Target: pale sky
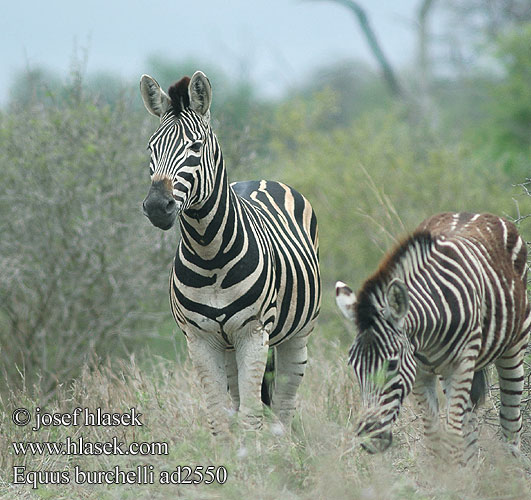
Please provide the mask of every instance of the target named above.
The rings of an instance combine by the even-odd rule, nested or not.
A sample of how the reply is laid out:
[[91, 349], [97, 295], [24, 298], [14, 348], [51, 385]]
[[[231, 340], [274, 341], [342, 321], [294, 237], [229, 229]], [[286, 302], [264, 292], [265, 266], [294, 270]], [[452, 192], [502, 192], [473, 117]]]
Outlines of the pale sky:
[[[266, 95], [276, 95], [288, 86], [295, 86], [310, 74], [313, 69], [338, 60], [359, 59], [374, 63], [357, 23], [349, 11], [333, 2], [314, 0], [165, 0], [94, 0], [81, 2], [74, 0], [33, 0], [17, 1], [0, 0], [0, 104], [4, 104], [13, 75], [26, 67], [43, 66], [58, 72], [60, 76], [67, 77], [75, 45], [88, 49], [87, 72], [110, 71], [125, 79], [137, 79], [145, 70], [147, 56], [156, 54], [174, 60], [188, 60], [194, 57], [217, 66], [228, 75], [241, 73], [242, 66], [256, 85]], [[398, 67], [414, 58], [415, 35], [414, 18], [420, 0], [361, 0], [388, 57]]]

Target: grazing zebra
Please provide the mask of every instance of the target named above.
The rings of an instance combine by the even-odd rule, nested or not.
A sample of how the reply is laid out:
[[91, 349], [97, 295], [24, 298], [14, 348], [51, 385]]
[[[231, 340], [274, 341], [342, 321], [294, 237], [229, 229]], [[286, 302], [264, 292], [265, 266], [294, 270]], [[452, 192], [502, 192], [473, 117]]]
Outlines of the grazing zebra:
[[[154, 225], [164, 230], [170, 229], [178, 215], [181, 236], [170, 277], [170, 304], [175, 320], [186, 336], [189, 353], [206, 396], [209, 424], [215, 434], [229, 431], [229, 414], [239, 411], [245, 426], [256, 429], [262, 426], [262, 396], [285, 426], [289, 426], [295, 407], [296, 392], [304, 374], [307, 360], [307, 341], [319, 313], [321, 296], [318, 257], [318, 235], [316, 217], [309, 202], [300, 194], [282, 183], [262, 180], [229, 184], [220, 146], [210, 126], [211, 85], [206, 76], [198, 70], [191, 78], [185, 77], [164, 92], [152, 77], [143, 74], [140, 84], [141, 94], [147, 111], [160, 118], [160, 125], [149, 141], [151, 186], [143, 205], [144, 213]], [[274, 346], [274, 378], [270, 402], [261, 392], [269, 348]]]
[[[512, 223], [491, 214], [443, 213], [427, 219], [383, 260], [378, 269], [364, 284], [356, 297], [350, 288], [340, 281], [336, 285], [336, 301], [344, 315], [356, 323], [357, 335], [348, 356], [361, 388], [363, 409], [356, 433], [365, 440], [362, 446], [371, 452], [384, 451], [391, 443], [391, 427], [406, 396], [412, 390], [423, 411], [424, 430], [430, 448], [435, 451], [441, 446], [457, 458], [468, 461], [475, 452], [477, 421], [474, 410], [483, 397], [486, 389], [485, 368], [493, 361], [498, 371], [501, 397], [500, 421], [503, 433], [515, 452], [519, 446], [522, 423], [520, 404], [524, 381], [523, 357], [531, 328], [531, 313], [526, 291], [526, 246]], [[441, 435], [436, 381], [440, 376], [447, 401], [444, 423], [447, 431]]]

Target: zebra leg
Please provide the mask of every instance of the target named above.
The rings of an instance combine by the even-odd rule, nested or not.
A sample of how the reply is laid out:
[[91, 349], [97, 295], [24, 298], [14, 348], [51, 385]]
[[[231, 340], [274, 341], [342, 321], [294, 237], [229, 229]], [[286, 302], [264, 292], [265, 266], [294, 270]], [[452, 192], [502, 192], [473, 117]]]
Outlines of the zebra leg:
[[522, 426], [522, 418], [520, 405], [524, 382], [524, 370], [523, 361], [527, 340], [525, 337], [524, 341], [506, 351], [495, 363], [499, 378], [500, 394], [501, 405], [499, 414], [502, 431], [509, 444], [513, 446], [515, 451], [519, 450], [520, 444], [520, 434]]
[[188, 338], [188, 347], [189, 353], [206, 396], [207, 412], [210, 427], [213, 434], [227, 434], [229, 430], [229, 421], [230, 403], [227, 390], [227, 377], [225, 367], [225, 352], [220, 346], [216, 346], [204, 339], [189, 335]]
[[423, 421], [427, 448], [431, 455], [435, 455], [439, 452], [440, 440], [440, 434], [439, 405], [437, 393], [437, 376], [417, 369], [417, 371], [413, 393], [416, 399], [418, 405], [421, 410]]
[[269, 333], [258, 320], [248, 325], [242, 335], [235, 339], [235, 356], [237, 365], [239, 397], [239, 410], [244, 426], [256, 430], [262, 428], [263, 410], [261, 396], [261, 389], [267, 358], [269, 346]]
[[226, 370], [228, 383], [228, 387], [232, 402], [232, 409], [236, 412], [238, 411], [240, 402], [238, 383], [238, 371], [235, 351], [226, 351], [225, 356]]
[[470, 395], [474, 373], [474, 367], [476, 355], [475, 353], [470, 356], [463, 356], [463, 361], [458, 365], [453, 373], [443, 380], [447, 400], [446, 431], [443, 444], [446, 446], [447, 450], [454, 461], [463, 463], [463, 454], [465, 441], [463, 431], [465, 416], [470, 407]]
[[476, 456], [477, 457], [479, 449], [478, 446], [478, 425], [477, 406], [473, 406], [470, 397], [469, 402], [465, 415], [463, 426], [464, 454], [464, 463], [467, 464]]
[[299, 334], [276, 346], [275, 361], [275, 375], [271, 406], [272, 410], [277, 416], [282, 424], [286, 429], [290, 429], [291, 423], [296, 406], [296, 393], [304, 375], [307, 361], [307, 344], [308, 336], [313, 327], [307, 333]]

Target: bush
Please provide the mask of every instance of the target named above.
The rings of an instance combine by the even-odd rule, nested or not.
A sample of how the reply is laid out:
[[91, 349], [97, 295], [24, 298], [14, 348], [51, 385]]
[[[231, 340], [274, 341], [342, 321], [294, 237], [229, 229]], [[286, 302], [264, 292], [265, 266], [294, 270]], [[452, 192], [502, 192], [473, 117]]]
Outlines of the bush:
[[[330, 335], [345, 331], [338, 325], [339, 315], [334, 304], [333, 289], [336, 280], [348, 281], [355, 289], [374, 271], [384, 252], [406, 233], [412, 230], [425, 218], [441, 211], [486, 211], [515, 218], [516, 208], [511, 198], [515, 189], [512, 185], [515, 181], [506, 177], [493, 162], [485, 162], [462, 144], [445, 144], [434, 133], [408, 123], [406, 111], [401, 106], [365, 115], [347, 127], [334, 127], [334, 114], [337, 108], [334, 93], [324, 92], [313, 97], [311, 101], [296, 99], [281, 105], [272, 128], [275, 132], [272, 141], [275, 169], [270, 174], [296, 188], [310, 200], [318, 216], [321, 253], [321, 266], [324, 288], [323, 307], [320, 323]], [[522, 199], [521, 210], [531, 201]]]
[[498, 147], [502, 150], [506, 149], [522, 151], [528, 153], [531, 147], [531, 22], [516, 31], [507, 34], [498, 40], [497, 53], [505, 72], [505, 78], [496, 85], [493, 90], [493, 131]]
[[142, 154], [149, 133], [145, 125], [131, 113], [131, 104], [123, 100], [112, 107], [97, 105], [95, 99], [85, 95], [82, 86], [70, 86], [59, 100], [51, 98], [46, 104], [31, 100], [18, 110], [0, 115], [0, 163], [3, 174], [2, 190], [0, 196], [0, 233], [0, 362], [5, 377], [12, 380], [17, 372], [23, 372], [27, 384], [37, 383], [44, 394], [76, 375], [90, 356], [127, 354], [145, 333], [157, 325], [157, 319], [146, 314], [146, 303], [155, 302], [155, 311], [168, 310], [165, 284], [172, 252], [165, 242], [175, 238], [163, 236], [147, 223], [141, 211], [141, 203], [149, 185], [147, 154]]

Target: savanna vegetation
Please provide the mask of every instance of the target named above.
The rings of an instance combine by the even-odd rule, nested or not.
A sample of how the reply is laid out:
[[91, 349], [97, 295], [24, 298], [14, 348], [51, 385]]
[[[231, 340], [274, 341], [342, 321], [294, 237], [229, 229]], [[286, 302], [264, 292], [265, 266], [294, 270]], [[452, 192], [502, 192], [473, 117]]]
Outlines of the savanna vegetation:
[[[358, 391], [346, 358], [353, 335], [334, 306], [333, 285], [340, 278], [358, 287], [394, 242], [428, 216], [441, 211], [490, 211], [515, 221], [527, 243], [531, 236], [531, 23], [507, 22], [472, 48], [477, 57], [489, 56], [490, 67], [472, 66], [467, 70], [433, 72], [421, 93], [415, 73], [406, 69], [399, 73], [405, 93], [399, 98], [390, 94], [376, 72], [350, 61], [320, 69], [298, 88], [275, 100], [260, 99], [252, 84], [195, 61], [183, 63], [152, 58], [145, 69], [165, 85], [200, 67], [209, 76], [214, 86], [213, 125], [221, 144], [231, 180], [263, 178], [282, 180], [306, 195], [318, 213], [324, 295], [320, 321], [310, 343], [308, 371], [299, 394], [299, 407], [291, 436], [278, 436], [272, 425], [256, 436], [236, 436], [227, 442], [211, 437], [205, 427], [204, 400], [187, 358], [184, 338], [171, 319], [167, 294], [168, 274], [178, 235], [157, 230], [142, 216], [141, 203], [149, 187], [147, 141], [157, 122], [143, 111], [136, 85], [119, 81], [111, 75], [86, 75], [80, 62], [65, 79], [36, 68], [18, 76], [8, 105], [0, 111], [0, 407], [0, 491], [4, 498], [186, 498], [343, 499], [518, 499], [531, 497], [531, 355], [527, 356], [522, 457], [514, 459], [502, 448], [497, 417], [497, 382], [492, 372], [490, 395], [481, 413], [481, 454], [473, 472], [427, 459], [414, 404], [408, 402], [396, 426], [394, 446], [383, 456], [370, 456], [358, 448], [351, 433], [359, 406]], [[15, 455], [12, 441], [60, 441], [80, 435], [91, 441], [168, 442], [169, 455], [81, 457], [45, 454]], [[89, 428], [54, 426], [35, 432], [10, 422], [14, 408], [66, 413], [77, 407], [125, 412], [133, 407], [142, 413], [143, 427]], [[93, 485], [85, 484], [13, 485], [13, 466], [25, 466], [27, 471], [72, 471], [76, 465], [85, 470], [132, 470], [141, 465], [154, 465], [155, 485]], [[160, 485], [157, 473], [182, 465], [226, 465], [229, 479], [224, 485]], [[452, 2], [456, 13], [463, 2]]]

